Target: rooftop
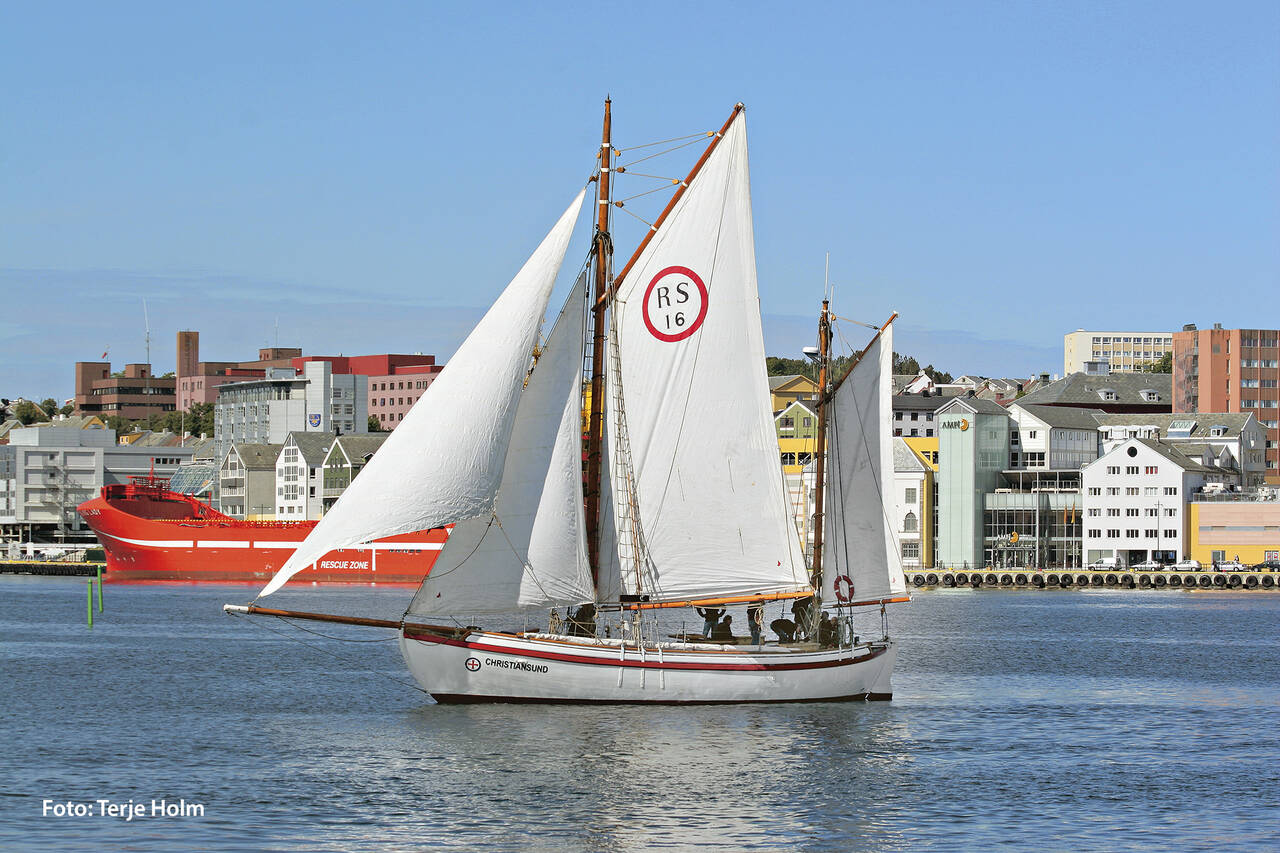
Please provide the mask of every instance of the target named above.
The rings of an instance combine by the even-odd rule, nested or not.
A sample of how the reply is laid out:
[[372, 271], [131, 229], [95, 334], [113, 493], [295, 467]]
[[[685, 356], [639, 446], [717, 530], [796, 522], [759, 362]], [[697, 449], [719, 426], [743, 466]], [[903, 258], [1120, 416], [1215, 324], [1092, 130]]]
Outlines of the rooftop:
[[1169, 410], [1172, 404], [1172, 374], [1116, 373], [1104, 376], [1077, 372], [1033, 390], [1018, 400], [1018, 404], [1034, 404], [1064, 406], [1082, 406], [1096, 408], [1101, 404], [1149, 407], [1154, 411]]

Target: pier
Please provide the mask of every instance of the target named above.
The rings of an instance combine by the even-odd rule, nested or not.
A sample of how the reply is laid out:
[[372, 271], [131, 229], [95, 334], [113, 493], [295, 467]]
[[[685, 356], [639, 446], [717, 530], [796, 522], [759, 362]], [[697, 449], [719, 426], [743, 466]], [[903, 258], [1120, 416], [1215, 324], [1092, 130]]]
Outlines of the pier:
[[1172, 590], [1189, 589], [1272, 590], [1280, 588], [1280, 573], [1264, 570], [1252, 570], [1225, 572], [1208, 570], [1192, 571], [1159, 570], [1155, 571], [1068, 569], [987, 569], [978, 570], [948, 569], [911, 570], [905, 573], [908, 583], [916, 588], [945, 587], [1043, 589], [1097, 589], [1104, 588]]
[[69, 561], [13, 560], [0, 558], [0, 574], [22, 574], [52, 576], [97, 576], [99, 570], [106, 574], [106, 566], [104, 562]]

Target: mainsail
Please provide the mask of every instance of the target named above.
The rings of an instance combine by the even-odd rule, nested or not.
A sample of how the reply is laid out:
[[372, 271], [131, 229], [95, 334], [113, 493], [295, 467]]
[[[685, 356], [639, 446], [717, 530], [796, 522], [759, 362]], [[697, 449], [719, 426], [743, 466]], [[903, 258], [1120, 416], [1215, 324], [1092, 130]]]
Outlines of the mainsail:
[[415, 616], [497, 613], [591, 601], [595, 597], [585, 550], [582, 492], [581, 413], [583, 344], [582, 318], [587, 276], [585, 272], [574, 286], [520, 397], [509, 447], [492, 513], [456, 523], [430, 574], [419, 589], [407, 612]]
[[516, 408], [544, 313], [585, 194], [583, 189], [438, 376], [360, 474], [260, 594], [274, 593], [294, 574], [329, 551], [392, 535], [436, 527], [490, 513], [501, 479]]
[[[646, 547], [644, 582], [652, 587], [638, 590], [659, 601], [795, 591], [807, 586], [806, 571], [795, 525], [789, 517], [770, 406], [756, 277], [744, 116], [740, 113], [622, 282], [614, 306], [628, 442], [619, 442], [616, 418], [609, 418], [609, 442], [615, 456], [629, 447], [629, 458], [612, 463], [610, 471], [632, 469], [636, 478], [635, 501]], [[631, 586], [626, 567], [636, 556], [629, 553], [620, 558], [624, 585]]]
[[829, 604], [877, 602], [905, 592], [899, 545], [885, 508], [893, 503], [892, 438], [888, 428], [892, 421], [891, 389], [892, 329], [891, 322], [869, 345], [827, 404], [828, 436], [823, 560], [823, 600]]

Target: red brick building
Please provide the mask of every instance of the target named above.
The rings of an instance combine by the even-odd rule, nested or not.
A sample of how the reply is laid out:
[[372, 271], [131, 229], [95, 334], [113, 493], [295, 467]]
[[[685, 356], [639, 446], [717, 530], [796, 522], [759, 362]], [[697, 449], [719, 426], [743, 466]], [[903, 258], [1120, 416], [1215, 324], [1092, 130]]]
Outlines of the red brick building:
[[113, 415], [128, 419], [143, 419], [153, 414], [174, 411], [176, 403], [175, 377], [159, 378], [152, 376], [151, 365], [142, 363], [127, 364], [121, 376], [112, 376], [111, 362], [75, 362], [75, 414], [95, 415], [105, 418]]
[[1280, 330], [1250, 329], [1224, 329], [1217, 323], [1210, 329], [1199, 330], [1192, 323], [1173, 335], [1173, 411], [1178, 412], [1252, 412], [1266, 430], [1265, 453], [1266, 481], [1271, 484], [1280, 484]]

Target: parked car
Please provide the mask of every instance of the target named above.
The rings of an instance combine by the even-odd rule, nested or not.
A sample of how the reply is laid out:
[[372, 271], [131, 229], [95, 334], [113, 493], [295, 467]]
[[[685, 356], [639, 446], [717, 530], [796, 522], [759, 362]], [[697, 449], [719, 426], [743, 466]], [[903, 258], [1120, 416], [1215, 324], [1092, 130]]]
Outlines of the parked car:
[[1198, 571], [1202, 569], [1202, 567], [1199, 561], [1192, 559], [1184, 559], [1176, 564], [1175, 569], [1181, 571]]
[[1234, 560], [1228, 561], [1219, 561], [1214, 563], [1214, 571], [1227, 572], [1247, 571], [1246, 567], [1238, 561]]
[[1153, 560], [1147, 560], [1134, 565], [1132, 568], [1137, 571], [1160, 571], [1166, 567], [1162, 564]]
[[1250, 567], [1251, 570], [1257, 570], [1280, 571], [1280, 560], [1274, 559], [1269, 559], [1262, 562], [1255, 564]]
[[1090, 564], [1087, 568], [1093, 570], [1113, 570], [1119, 568], [1118, 558], [1112, 558], [1101, 558]]

